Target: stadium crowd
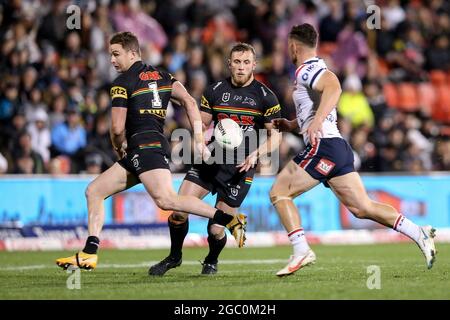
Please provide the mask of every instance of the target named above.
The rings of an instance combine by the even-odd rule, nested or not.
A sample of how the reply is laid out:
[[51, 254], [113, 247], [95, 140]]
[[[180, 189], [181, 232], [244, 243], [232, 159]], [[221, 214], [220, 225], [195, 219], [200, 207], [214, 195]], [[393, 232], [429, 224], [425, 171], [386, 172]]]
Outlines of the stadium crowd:
[[[256, 76], [276, 93], [282, 106], [283, 116], [292, 119], [296, 116], [291, 96], [294, 68], [287, 54], [286, 38], [292, 25], [308, 22], [320, 29], [319, 54], [339, 77], [343, 90], [338, 109], [340, 131], [353, 147], [357, 166], [363, 172], [397, 171], [420, 172], [435, 170], [450, 170], [450, 95], [450, 3], [444, 0], [422, 1], [418, 0], [406, 1], [315, 0], [311, 1], [282, 0], [99, 0], [69, 1], [13, 0], [0, 2], [0, 173], [91, 173], [96, 174], [109, 167], [116, 159], [109, 140], [110, 103], [109, 86], [117, 74], [110, 64], [108, 48], [109, 37], [116, 31], [132, 31], [140, 39], [144, 62], [167, 70], [186, 86], [191, 95], [199, 102], [203, 91], [208, 84], [228, 76], [226, 62], [230, 45], [238, 41], [251, 43], [256, 49], [259, 61]], [[280, 149], [282, 166], [304, 147], [299, 135], [285, 134]], [[166, 135], [180, 127], [189, 127], [185, 112], [175, 105], [169, 110], [166, 122]], [[366, 6], [372, 3], [380, 6], [380, 29], [368, 29]], [[72, 11], [66, 12], [71, 3], [81, 8], [80, 28], [68, 29], [67, 19], [74, 19]], [[172, 165], [175, 172], [185, 171], [187, 167]]]

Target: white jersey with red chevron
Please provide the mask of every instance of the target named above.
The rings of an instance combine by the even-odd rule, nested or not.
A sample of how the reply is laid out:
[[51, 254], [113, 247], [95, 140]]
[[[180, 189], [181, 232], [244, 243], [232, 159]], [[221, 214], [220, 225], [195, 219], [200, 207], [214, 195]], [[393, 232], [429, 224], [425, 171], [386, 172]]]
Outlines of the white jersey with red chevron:
[[[315, 57], [307, 60], [301, 65], [297, 69], [295, 73], [295, 87], [293, 93], [293, 99], [296, 109], [297, 120], [300, 128], [300, 132], [306, 130], [313, 119], [320, 103], [321, 95], [319, 91], [315, 90], [315, 86], [320, 78], [325, 72], [328, 69], [325, 63], [321, 58]], [[328, 115], [323, 123], [322, 129], [323, 133], [323, 138], [341, 137], [341, 136], [337, 127], [337, 119], [336, 106]], [[303, 137], [305, 144], [309, 143], [309, 138], [305, 133]]]

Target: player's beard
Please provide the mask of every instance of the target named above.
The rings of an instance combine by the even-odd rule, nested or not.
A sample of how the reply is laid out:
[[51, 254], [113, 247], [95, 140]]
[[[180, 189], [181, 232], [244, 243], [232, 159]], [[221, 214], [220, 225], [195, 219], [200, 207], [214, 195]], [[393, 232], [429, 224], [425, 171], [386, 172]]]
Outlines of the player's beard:
[[250, 79], [252, 75], [252, 73], [249, 74], [245, 77], [238, 78], [238, 77], [233, 76], [233, 80], [236, 85], [241, 86], [248, 82]]

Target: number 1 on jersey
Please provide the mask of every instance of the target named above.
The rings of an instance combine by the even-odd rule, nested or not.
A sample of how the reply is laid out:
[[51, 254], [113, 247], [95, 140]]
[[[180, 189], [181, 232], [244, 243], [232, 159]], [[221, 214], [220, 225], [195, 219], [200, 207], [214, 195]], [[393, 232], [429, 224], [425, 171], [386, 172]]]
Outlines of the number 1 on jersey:
[[153, 90], [152, 91], [153, 96], [152, 103], [152, 107], [157, 108], [161, 108], [162, 106], [162, 102], [159, 95], [157, 83], [156, 82], [152, 82], [148, 84], [149, 89]]

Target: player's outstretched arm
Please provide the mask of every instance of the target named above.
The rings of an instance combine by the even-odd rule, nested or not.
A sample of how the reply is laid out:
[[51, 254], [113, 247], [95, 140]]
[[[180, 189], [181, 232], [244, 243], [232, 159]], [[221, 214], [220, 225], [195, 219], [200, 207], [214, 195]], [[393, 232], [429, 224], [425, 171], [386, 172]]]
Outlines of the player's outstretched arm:
[[268, 137], [265, 142], [261, 144], [258, 148], [247, 157], [244, 162], [235, 167], [240, 168], [239, 172], [248, 171], [249, 169], [254, 167], [257, 163], [258, 158], [263, 156], [276, 150], [279, 146], [281, 142], [282, 134], [276, 129], [274, 127], [272, 123], [265, 123], [265, 127], [268, 133]]
[[187, 115], [194, 133], [194, 138], [195, 144], [205, 159], [207, 156], [208, 150], [204, 144], [203, 131], [203, 124], [199, 109], [195, 100], [187, 91], [183, 85], [179, 81], [175, 81], [172, 86], [172, 94], [171, 98], [175, 99], [178, 103], [186, 109]]
[[281, 132], [290, 132], [299, 129], [298, 123], [296, 119], [290, 120], [283, 118], [276, 118], [271, 121], [272, 124], [274, 129], [278, 129]]

